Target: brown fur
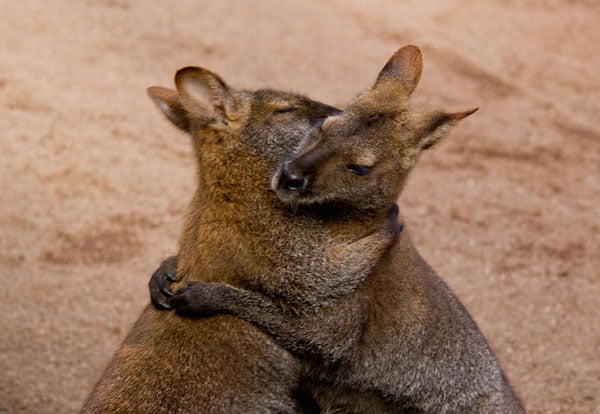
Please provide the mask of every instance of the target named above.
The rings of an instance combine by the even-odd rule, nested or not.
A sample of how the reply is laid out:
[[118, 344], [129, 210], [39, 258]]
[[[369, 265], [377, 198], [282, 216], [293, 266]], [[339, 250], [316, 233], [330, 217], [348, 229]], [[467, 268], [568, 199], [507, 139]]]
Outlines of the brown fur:
[[[173, 123], [191, 135], [198, 162], [198, 189], [194, 197], [181, 239], [178, 261], [179, 271], [188, 275], [189, 280], [225, 281], [240, 284], [240, 276], [247, 274], [248, 262], [261, 263], [261, 269], [270, 261], [269, 252], [252, 253], [264, 230], [265, 222], [242, 219], [279, 202], [271, 191], [269, 204], [260, 197], [249, 198], [246, 187], [268, 190], [270, 177], [276, 168], [293, 150], [311, 127], [337, 110], [297, 95], [267, 90], [251, 92], [231, 89], [215, 74], [200, 68], [184, 68], [176, 74], [177, 91], [156, 87], [148, 89], [150, 96]], [[160, 312], [149, 306], [144, 311], [115, 355], [82, 409], [86, 413], [291, 413], [311, 411], [311, 402], [300, 392], [300, 363], [269, 336], [250, 324], [232, 316], [220, 316], [200, 321], [181, 318], [174, 313]], [[284, 222], [286, 213], [281, 212], [278, 219]]]
[[[279, 198], [298, 212], [288, 216], [272, 194], [257, 185], [273, 168], [253, 168], [257, 175], [249, 181], [238, 174], [221, 177], [211, 185], [222, 190], [222, 197], [236, 197], [236, 209], [216, 235], [205, 254], [219, 255], [218, 267], [204, 268], [198, 263], [185, 264], [177, 269], [197, 281], [199, 272], [210, 275], [233, 271], [241, 276], [228, 284], [195, 282], [179, 292], [172, 302], [179, 312], [201, 315], [227, 311], [263, 328], [286, 348], [301, 356], [319, 406], [326, 412], [358, 412], [517, 413], [523, 410], [486, 342], [466, 310], [413, 247], [408, 234], [390, 225], [390, 210], [421, 151], [434, 145], [454, 124], [475, 111], [418, 113], [409, 110], [408, 101], [420, 78], [422, 66], [420, 49], [409, 45], [399, 50], [384, 67], [372, 89], [358, 97], [343, 113], [332, 116], [310, 134], [294, 157], [283, 164], [271, 183]], [[195, 219], [204, 220], [222, 200], [211, 199]], [[222, 214], [225, 205], [215, 210]]]

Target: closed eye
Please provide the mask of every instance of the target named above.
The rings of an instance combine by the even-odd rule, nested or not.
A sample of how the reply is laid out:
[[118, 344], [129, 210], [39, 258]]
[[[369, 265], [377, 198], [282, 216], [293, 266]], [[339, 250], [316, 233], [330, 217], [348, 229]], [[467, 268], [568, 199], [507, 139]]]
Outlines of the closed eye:
[[281, 114], [293, 112], [299, 109], [296, 107], [286, 107], [284, 108], [277, 109], [273, 111], [273, 114]]
[[347, 164], [346, 166], [348, 170], [349, 171], [357, 175], [362, 176], [368, 175], [372, 169], [372, 168], [373, 167], [369, 166], [354, 164]]

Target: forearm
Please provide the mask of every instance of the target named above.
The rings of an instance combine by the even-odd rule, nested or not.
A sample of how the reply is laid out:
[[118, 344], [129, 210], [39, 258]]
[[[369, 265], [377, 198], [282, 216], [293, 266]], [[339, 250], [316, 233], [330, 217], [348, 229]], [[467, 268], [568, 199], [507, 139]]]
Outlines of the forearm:
[[271, 335], [285, 348], [296, 353], [318, 355], [328, 360], [337, 359], [347, 348], [353, 344], [359, 334], [361, 323], [364, 313], [360, 312], [360, 306], [348, 306], [348, 301], [356, 302], [355, 298], [351, 295], [327, 306], [313, 305], [309, 307], [296, 307], [292, 308], [276, 302], [264, 295], [256, 292], [218, 283], [199, 283], [190, 284], [179, 292], [171, 302], [180, 314], [191, 316], [205, 316], [216, 313], [229, 313], [256, 325]]

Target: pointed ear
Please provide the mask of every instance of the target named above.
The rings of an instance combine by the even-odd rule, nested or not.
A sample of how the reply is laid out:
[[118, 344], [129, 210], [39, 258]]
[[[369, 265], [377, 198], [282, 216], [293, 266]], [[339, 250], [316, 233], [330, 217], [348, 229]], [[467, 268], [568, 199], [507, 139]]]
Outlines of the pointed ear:
[[185, 108], [193, 117], [197, 117], [204, 120], [209, 123], [213, 123], [228, 124], [228, 120], [232, 119], [234, 107], [230, 89], [219, 76], [203, 68], [195, 67], [186, 67], [179, 70], [175, 76], [175, 82], [180, 99], [182, 104]]
[[187, 132], [190, 132], [190, 123], [185, 110], [180, 101], [176, 91], [161, 87], [156, 86], [146, 89], [149, 96], [166, 117], [177, 127]]
[[407, 45], [396, 51], [386, 64], [379, 74], [374, 86], [376, 88], [382, 84], [387, 84], [391, 83], [396, 88], [398, 93], [408, 96], [414, 91], [420, 79], [423, 65], [422, 58], [422, 54], [419, 48], [413, 45]]
[[449, 131], [460, 121], [478, 110], [478, 108], [473, 108], [465, 111], [453, 113], [437, 112], [420, 115], [421, 131], [416, 138], [415, 146], [419, 146], [421, 150], [425, 150], [431, 147], [448, 134]]

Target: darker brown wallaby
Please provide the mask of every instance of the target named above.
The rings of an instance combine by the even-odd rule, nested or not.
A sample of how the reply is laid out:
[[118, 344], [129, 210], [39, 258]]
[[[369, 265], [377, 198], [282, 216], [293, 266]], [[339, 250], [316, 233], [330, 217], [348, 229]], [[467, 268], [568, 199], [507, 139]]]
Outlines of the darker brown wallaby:
[[[407, 232], [391, 224], [396, 222], [393, 205], [420, 153], [435, 144], [457, 122], [475, 111], [419, 113], [410, 111], [408, 101], [421, 76], [422, 64], [420, 49], [409, 45], [395, 53], [379, 75], [373, 88], [360, 96], [342, 113], [331, 116], [309, 134], [294, 156], [282, 164], [272, 181], [273, 190], [295, 215], [288, 215], [272, 194], [256, 185], [262, 174], [268, 174], [274, 166], [253, 169], [259, 174], [250, 181], [231, 172], [231, 182], [217, 184], [224, 198], [236, 197], [239, 215], [232, 215], [213, 242], [217, 247], [206, 253], [220, 256], [228, 268], [202, 268], [200, 263], [178, 265], [178, 274], [199, 281], [198, 272], [239, 272], [239, 278], [229, 284], [196, 282], [180, 290], [170, 303], [182, 314], [198, 316], [227, 312], [260, 326], [286, 348], [301, 357], [317, 403], [323, 412], [519, 413], [524, 411], [481, 333], [463, 306], [414, 248]], [[229, 267], [230, 261], [241, 264], [236, 270]], [[204, 212], [195, 218], [205, 220]]]
[[[231, 89], [215, 74], [200, 68], [184, 68], [175, 75], [177, 91], [156, 87], [148, 89], [151, 98], [175, 125], [191, 134], [198, 164], [198, 189], [193, 199], [181, 239], [179, 256], [164, 263], [159, 272], [175, 267], [190, 280], [222, 281], [234, 284], [242, 284], [238, 277], [246, 274], [247, 261], [269, 261], [269, 252], [255, 254], [249, 242], [264, 233], [264, 223], [245, 219], [249, 204], [254, 215], [273, 206], [253, 194], [259, 191], [267, 193], [270, 178], [279, 164], [290, 155], [313, 126], [338, 110], [298, 95], [268, 90], [251, 92]], [[144, 311], [114, 356], [82, 409], [86, 413], [287, 413], [314, 412], [312, 403], [301, 390], [300, 363], [269, 336], [254, 326], [240, 319], [225, 315], [200, 321], [182, 318], [171, 312], [160, 312], [149, 306]], [[274, 193], [270, 192], [271, 204], [278, 202]], [[257, 280], [246, 277], [245, 282], [259, 284]], [[286, 213], [281, 212], [279, 220], [285, 220]]]

